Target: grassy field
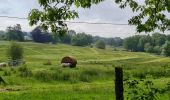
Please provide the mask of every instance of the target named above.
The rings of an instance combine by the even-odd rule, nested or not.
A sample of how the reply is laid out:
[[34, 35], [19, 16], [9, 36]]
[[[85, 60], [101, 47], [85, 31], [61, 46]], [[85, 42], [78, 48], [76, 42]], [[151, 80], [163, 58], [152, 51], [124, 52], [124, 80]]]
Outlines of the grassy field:
[[[166, 87], [166, 84], [170, 82], [170, 58], [159, 56], [152, 54], [138, 52], [116, 51], [112, 48], [108, 47], [106, 50], [102, 50], [94, 48], [86, 47], [80, 47], [72, 46], [61, 44], [54, 45], [46, 44], [30, 43], [26, 42], [27, 43], [20, 43], [24, 48], [24, 56], [26, 61], [26, 65], [21, 66], [14, 68], [10, 68], [8, 67], [4, 68], [0, 68], [0, 74], [5, 81], [6, 81], [7, 85], [0, 85], [0, 100], [115, 100], [114, 89], [114, 70], [115, 66], [122, 66], [124, 71], [124, 79], [134, 79], [141, 80], [141, 79], [153, 81], [155, 87], [161, 88]], [[72, 69], [66, 68], [62, 68], [60, 62], [63, 57], [69, 55], [74, 56], [78, 61], [77, 68]], [[3, 62], [7, 60], [6, 54], [6, 50], [10, 42], [6, 42], [0, 41], [0, 62]], [[169, 92], [162, 95], [158, 96], [158, 100], [170, 100]], [[42, 65], [46, 62], [51, 59], [52, 65]], [[128, 87], [126, 85], [124, 90], [128, 91]], [[125, 91], [125, 100], [128, 94]]]

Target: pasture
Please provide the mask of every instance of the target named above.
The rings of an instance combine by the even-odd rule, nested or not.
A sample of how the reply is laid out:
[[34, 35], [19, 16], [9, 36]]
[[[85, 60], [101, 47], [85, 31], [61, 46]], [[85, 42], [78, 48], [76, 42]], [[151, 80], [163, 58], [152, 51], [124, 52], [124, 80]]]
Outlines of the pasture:
[[[153, 82], [155, 87], [162, 88], [166, 87], [169, 82], [170, 84], [170, 58], [156, 55], [152, 54], [137, 52], [130, 52], [119, 50], [113, 50], [115, 49], [108, 46], [106, 50], [96, 49], [98, 48], [82, 47], [73, 46], [62, 44], [53, 45], [51, 44], [42, 44], [27, 42], [20, 43], [24, 48], [24, 58], [26, 61], [26, 65], [21, 66], [13, 68], [6, 67], [4, 68], [0, 68], [0, 74], [7, 84], [6, 85], [0, 84], [0, 100], [115, 100], [114, 87], [114, 69], [117, 65], [123, 67], [124, 73], [124, 80], [134, 80], [132, 79], [141, 80], [149, 80]], [[72, 69], [68, 68], [62, 68], [60, 62], [63, 57], [70, 55], [76, 57], [78, 62], [77, 67]], [[7, 60], [6, 54], [6, 50], [9, 44], [9, 42], [0, 41], [0, 62], [3, 62]], [[162, 95], [158, 95], [158, 100], [170, 100], [170, 96], [167, 92]], [[47, 62], [49, 59], [52, 63], [52, 65], [44, 65], [43, 63]], [[129, 91], [128, 88], [125, 84], [125, 91]], [[125, 100], [128, 94], [125, 92]]]

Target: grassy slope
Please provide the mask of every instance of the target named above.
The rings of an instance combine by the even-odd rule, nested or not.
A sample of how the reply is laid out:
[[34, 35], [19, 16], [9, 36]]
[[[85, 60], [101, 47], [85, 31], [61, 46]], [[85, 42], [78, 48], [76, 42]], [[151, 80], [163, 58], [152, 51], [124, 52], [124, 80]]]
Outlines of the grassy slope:
[[[143, 72], [155, 69], [159, 71], [163, 65], [170, 63], [170, 59], [163, 57], [149, 54], [145, 53], [141, 53], [121, 51], [113, 51], [112, 47], [106, 50], [102, 50], [94, 48], [70, 46], [61, 44], [55, 45], [42, 44], [30, 43], [20, 43], [24, 46], [25, 54], [25, 58], [27, 62], [27, 66], [35, 73], [41, 70], [48, 71], [52, 71], [56, 69], [60, 69], [66, 72], [72, 72], [70, 73], [78, 72], [80, 75], [83, 71], [94, 70], [100, 71], [106, 74], [101, 77], [96, 77], [92, 78], [90, 82], [83, 82], [79, 81], [74, 83], [70, 83], [69, 81], [54, 81], [44, 82], [37, 80], [33, 78], [20, 78], [17, 74], [13, 74], [10, 76], [4, 76], [2, 77], [10, 84], [6, 86], [0, 86], [0, 91], [4, 90], [4, 89], [8, 88], [13, 90], [13, 92], [4, 91], [0, 93], [0, 100], [40, 100], [98, 100], [112, 100], [114, 97], [114, 66], [124, 66], [125, 73], [138, 73]], [[63, 57], [69, 55], [76, 57], [78, 61], [77, 69], [63, 69], [60, 65], [60, 61]], [[6, 60], [5, 51], [9, 43], [7, 42], [0, 42], [0, 60], [1, 62]], [[164, 86], [168, 82], [170, 81], [169, 77], [161, 77], [158, 79], [153, 79], [156, 84]], [[52, 61], [53, 65], [51, 66], [46, 66], [42, 64], [49, 59]], [[163, 79], [166, 81], [163, 83], [159, 82]], [[5, 68], [5, 70], [10, 70], [9, 68]], [[0, 72], [1, 76], [4, 72]], [[162, 97], [163, 100], [167, 97]]]

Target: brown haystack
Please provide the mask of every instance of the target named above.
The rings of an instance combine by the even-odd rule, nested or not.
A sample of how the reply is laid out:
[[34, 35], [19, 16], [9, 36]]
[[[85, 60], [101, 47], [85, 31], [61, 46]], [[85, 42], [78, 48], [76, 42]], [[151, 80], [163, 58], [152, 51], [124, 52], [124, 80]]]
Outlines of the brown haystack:
[[74, 68], [76, 67], [77, 61], [75, 58], [68, 56], [64, 57], [61, 61], [61, 65], [62, 63], [63, 67], [67, 67]]

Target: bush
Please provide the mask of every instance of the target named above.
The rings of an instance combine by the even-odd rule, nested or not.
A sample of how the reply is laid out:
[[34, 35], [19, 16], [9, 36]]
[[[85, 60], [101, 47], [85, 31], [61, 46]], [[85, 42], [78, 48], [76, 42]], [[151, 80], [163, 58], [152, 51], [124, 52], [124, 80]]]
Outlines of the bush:
[[104, 41], [100, 40], [96, 42], [96, 47], [100, 49], [105, 49], [106, 47], [106, 45]]
[[80, 33], [78, 34], [77, 34], [72, 37], [71, 44], [74, 46], [85, 46], [90, 45], [93, 41], [93, 40], [92, 36], [84, 33]]
[[16, 60], [23, 59], [23, 55], [24, 51], [23, 53], [23, 47], [19, 44], [15, 42], [12, 42], [7, 50], [7, 56], [8, 56], [10, 60]]

